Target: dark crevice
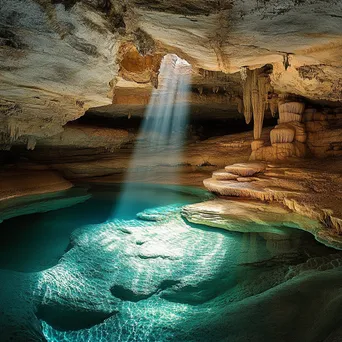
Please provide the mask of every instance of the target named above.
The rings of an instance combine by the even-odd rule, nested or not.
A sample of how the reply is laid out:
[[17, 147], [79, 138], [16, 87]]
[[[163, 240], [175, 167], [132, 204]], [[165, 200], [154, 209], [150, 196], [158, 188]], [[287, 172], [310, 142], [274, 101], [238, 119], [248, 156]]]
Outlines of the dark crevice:
[[57, 304], [52, 305], [39, 305], [36, 315], [39, 319], [44, 321], [55, 329], [61, 331], [72, 331], [91, 328], [91, 327], [101, 323], [105, 320], [117, 313], [117, 311], [110, 312], [94, 311], [89, 310], [89, 311], [78, 309], [64, 307]]
[[170, 288], [180, 283], [180, 281], [178, 280], [165, 280], [160, 283], [160, 284], [157, 290], [147, 293], [138, 293], [133, 291], [133, 290], [125, 288], [124, 286], [118, 285], [114, 285], [110, 290], [113, 296], [120, 299], [125, 301], [136, 302], [150, 298], [152, 296]]

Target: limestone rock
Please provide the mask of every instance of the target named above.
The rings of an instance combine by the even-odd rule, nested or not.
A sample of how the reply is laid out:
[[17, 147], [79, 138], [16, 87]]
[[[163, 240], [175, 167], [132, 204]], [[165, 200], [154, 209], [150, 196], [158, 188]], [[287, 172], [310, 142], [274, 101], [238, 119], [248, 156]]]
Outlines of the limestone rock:
[[310, 151], [314, 156], [319, 158], [334, 157], [338, 157], [342, 156], [342, 128], [330, 129], [321, 129], [315, 132], [309, 132], [308, 137], [307, 144]]
[[217, 199], [196, 204], [188, 205], [182, 208], [182, 216], [192, 223], [201, 224], [213, 227], [226, 229], [230, 231], [247, 232], [274, 233], [284, 235], [286, 231], [282, 231], [283, 227], [315, 231], [321, 227], [318, 222], [292, 212], [279, 204], [273, 203], [271, 204], [253, 200], [243, 201], [224, 199]]
[[295, 135], [295, 131], [292, 127], [287, 125], [282, 124], [277, 126], [272, 130], [271, 131], [270, 135], [271, 143], [272, 145], [276, 143], [291, 143], [294, 139]]
[[302, 119], [302, 114], [304, 110], [305, 106], [303, 103], [297, 102], [281, 102], [278, 104], [279, 114], [279, 121], [278, 119], [279, 124], [285, 123], [293, 121], [300, 122]]
[[295, 145], [292, 143], [275, 143], [271, 146], [265, 146], [255, 151], [253, 151], [250, 157], [250, 160], [261, 160], [268, 161], [285, 160], [290, 157], [297, 157], [296, 152]]
[[266, 170], [266, 164], [262, 163], [238, 163], [240, 164], [236, 164], [230, 165], [225, 167], [225, 170], [236, 175], [238, 175], [244, 177], [249, 176], [253, 176], [254, 174], [262, 172]]
[[280, 116], [282, 114], [288, 113], [289, 114], [291, 113], [300, 115], [304, 112], [305, 106], [305, 104], [300, 102], [286, 102], [284, 103], [279, 103], [278, 107]]
[[67, 148], [105, 148], [111, 151], [118, 149], [121, 145], [134, 139], [134, 135], [123, 129], [107, 128], [88, 125], [74, 124], [67, 124], [64, 128], [63, 132], [54, 136], [43, 139], [38, 139], [37, 147], [48, 146]]
[[329, 126], [329, 123], [326, 121], [309, 121], [305, 123], [306, 131], [309, 132], [318, 132], [326, 130]]
[[303, 117], [299, 114], [295, 113], [283, 112], [279, 112], [279, 118], [278, 122], [279, 124], [286, 123], [294, 121], [297, 122], [301, 122], [302, 118]]
[[[116, 75], [117, 33], [112, 32], [110, 26], [99, 9], [94, 6], [89, 6], [81, 2], [75, 2], [71, 10], [67, 10], [61, 3], [45, 1], [31, 1], [5, 0], [1, 2], [0, 20], [1, 24], [0, 43], [1, 47], [0, 56], [1, 72], [0, 89], [1, 97], [0, 101], [8, 104], [4, 107], [0, 105], [0, 133], [9, 134], [13, 137], [13, 127], [16, 136], [31, 136], [36, 139], [54, 135], [62, 131], [62, 126], [69, 121], [79, 118], [89, 107], [110, 104], [112, 100], [106, 96], [110, 90], [110, 82]], [[12, 126], [11, 132], [7, 132], [8, 125]]]
[[307, 153], [307, 148], [306, 144], [298, 141], [296, 141], [294, 142], [295, 150], [295, 156], [301, 158], [305, 157]]
[[297, 122], [289, 122], [288, 125], [295, 129], [295, 140], [302, 143], [305, 143], [307, 139], [307, 136], [305, 126], [303, 123]]
[[303, 114], [303, 121], [305, 122], [309, 121], [313, 121], [314, 114], [316, 111], [316, 109], [306, 109]]
[[[341, 237], [342, 229], [342, 213], [340, 204], [342, 196], [341, 181], [342, 163], [337, 158], [328, 163], [314, 162], [313, 160], [305, 161], [301, 160], [299, 165], [305, 164], [307, 167], [290, 166], [288, 161], [286, 167], [272, 165], [268, 165], [267, 171], [258, 177], [247, 178], [245, 182], [241, 179], [226, 181], [220, 181], [212, 178], [204, 180], [205, 187], [209, 190], [224, 196], [230, 196], [257, 199], [264, 201], [275, 201], [282, 202], [286, 207], [295, 212], [323, 223], [318, 229], [311, 227], [307, 229], [321, 242], [329, 246], [342, 249], [342, 241]], [[330, 229], [326, 229], [327, 225]]]
[[228, 172], [223, 169], [223, 170], [214, 171], [212, 175], [213, 178], [220, 180], [230, 180], [237, 179], [239, 176], [235, 174], [231, 173]]
[[254, 151], [264, 146], [265, 142], [263, 140], [257, 139], [259, 140], [255, 140], [251, 143], [251, 147], [252, 151]]

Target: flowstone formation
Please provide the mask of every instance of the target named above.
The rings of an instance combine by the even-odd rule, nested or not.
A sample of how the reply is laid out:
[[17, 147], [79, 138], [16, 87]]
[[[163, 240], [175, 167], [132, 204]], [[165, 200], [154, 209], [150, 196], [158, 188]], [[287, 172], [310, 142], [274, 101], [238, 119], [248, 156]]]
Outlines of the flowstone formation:
[[[244, 199], [260, 200], [266, 202], [280, 203], [289, 209], [297, 213], [308, 217], [321, 223], [320, 225], [313, 224], [298, 228], [306, 230], [314, 235], [319, 242], [342, 250], [342, 241], [341, 237], [342, 225], [341, 199], [342, 193], [340, 172], [342, 164], [332, 160], [335, 170], [326, 170], [323, 164], [308, 161], [307, 163], [299, 163], [286, 166], [268, 164], [264, 162], [244, 163], [229, 165], [223, 170], [213, 172], [212, 177], [203, 181], [204, 185], [208, 190], [223, 196], [236, 197]], [[229, 204], [227, 210], [222, 212], [223, 215], [234, 214], [229, 212]], [[210, 219], [210, 213], [206, 217]], [[264, 205], [260, 204], [260, 209]], [[213, 212], [214, 217], [217, 212]], [[205, 208], [205, 202], [202, 207]]]
[[293, 158], [316, 157], [320, 158], [333, 157], [337, 157], [342, 155], [342, 137], [341, 133], [342, 125], [342, 108], [322, 109], [318, 109], [311, 107], [305, 108], [305, 103], [295, 98], [285, 94], [279, 97], [278, 104], [279, 117], [278, 124], [270, 133], [270, 144], [268, 147], [266, 142], [261, 139], [254, 140], [251, 145], [252, 152], [249, 160], [279, 161]]
[[302, 115], [305, 107], [304, 103], [291, 101], [286, 97], [283, 99], [279, 99], [278, 109], [279, 113], [278, 125], [270, 131], [270, 140], [271, 146], [264, 146], [264, 141], [260, 140], [255, 140], [252, 144], [252, 153], [249, 160], [260, 160], [271, 161], [288, 159], [290, 157], [304, 157], [306, 154], [306, 144], [305, 144], [307, 137], [304, 124], [302, 123], [303, 119]]

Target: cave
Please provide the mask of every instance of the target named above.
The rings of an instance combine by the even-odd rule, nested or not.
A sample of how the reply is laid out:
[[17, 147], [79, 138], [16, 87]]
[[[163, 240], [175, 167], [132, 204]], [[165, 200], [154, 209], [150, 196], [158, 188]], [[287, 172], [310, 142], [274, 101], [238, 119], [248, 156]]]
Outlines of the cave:
[[0, 11], [0, 342], [7, 342], [224, 342], [290, 342], [342, 342], [342, 2], [337, 0], [214, 0], [1, 0]]

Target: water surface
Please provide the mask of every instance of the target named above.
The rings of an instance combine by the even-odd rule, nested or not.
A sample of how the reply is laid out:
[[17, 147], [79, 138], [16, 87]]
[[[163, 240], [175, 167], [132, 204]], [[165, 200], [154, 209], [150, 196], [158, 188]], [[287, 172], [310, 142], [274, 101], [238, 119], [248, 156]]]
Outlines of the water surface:
[[[180, 209], [183, 205], [201, 201], [211, 195], [201, 190], [181, 187], [136, 185], [126, 199], [126, 209], [115, 215], [120, 189], [112, 186], [97, 186], [92, 189], [93, 198], [84, 203], [65, 209], [15, 218], [1, 223], [2, 234], [0, 258], [0, 300], [4, 311], [12, 313], [0, 316], [1, 324], [11, 337], [17, 327], [33, 340], [39, 340], [41, 331], [47, 341], [250, 341], [296, 341], [299, 336], [309, 342], [325, 336], [339, 323], [332, 319], [317, 326], [318, 332], [309, 334], [305, 325], [293, 330], [302, 317], [309, 317], [314, 314], [309, 306], [317, 281], [324, 290], [340, 281], [339, 273], [327, 275], [328, 283], [319, 278], [323, 272], [316, 269], [321, 265], [329, 264], [329, 258], [335, 251], [320, 245], [308, 234], [294, 230], [286, 235], [234, 233], [190, 224], [181, 218]], [[308, 259], [315, 260], [317, 266], [302, 267]], [[325, 296], [334, 298], [337, 294], [330, 290]], [[319, 302], [319, 295], [315, 292], [315, 300]], [[329, 273], [339, 268], [330, 267]]]

